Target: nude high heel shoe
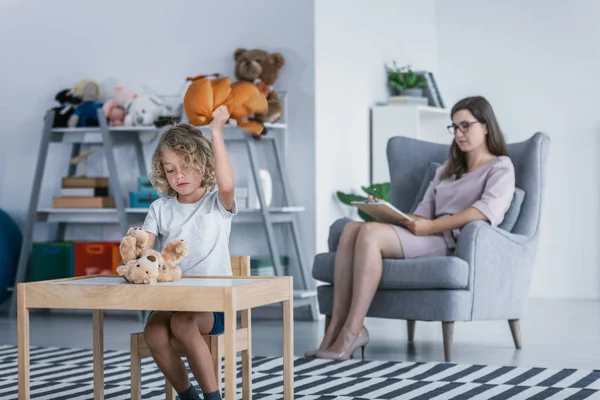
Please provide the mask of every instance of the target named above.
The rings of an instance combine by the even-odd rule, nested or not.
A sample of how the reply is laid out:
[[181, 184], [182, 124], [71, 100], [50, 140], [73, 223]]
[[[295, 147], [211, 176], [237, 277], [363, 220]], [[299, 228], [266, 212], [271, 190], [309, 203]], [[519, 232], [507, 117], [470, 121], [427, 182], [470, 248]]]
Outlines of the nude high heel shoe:
[[369, 334], [367, 329], [363, 325], [363, 328], [350, 347], [341, 353], [336, 353], [329, 351], [317, 351], [315, 357], [318, 358], [336, 360], [346, 360], [353, 358], [353, 354], [360, 346], [361, 350], [362, 359], [364, 359], [364, 355], [366, 347], [369, 341]]
[[317, 353], [319, 352], [319, 349], [315, 349], [315, 350], [305, 352], [304, 355], [307, 358], [315, 358]]

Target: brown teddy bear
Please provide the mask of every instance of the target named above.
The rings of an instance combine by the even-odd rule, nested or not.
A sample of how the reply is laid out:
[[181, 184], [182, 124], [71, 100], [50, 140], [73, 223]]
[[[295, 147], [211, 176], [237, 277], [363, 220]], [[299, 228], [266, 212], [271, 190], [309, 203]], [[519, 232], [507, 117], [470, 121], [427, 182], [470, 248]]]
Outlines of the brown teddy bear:
[[142, 284], [150, 284], [158, 282], [167, 282], [177, 280], [181, 278], [181, 268], [175, 264], [188, 254], [188, 247], [184, 240], [171, 240], [160, 253], [153, 249], [145, 249], [149, 239], [149, 234], [140, 228], [131, 228], [125, 237], [121, 240], [120, 249], [123, 264], [118, 267], [116, 272], [126, 280], [131, 283]]
[[239, 48], [234, 52], [235, 68], [235, 77], [240, 81], [246, 81], [255, 83], [261, 92], [267, 97], [268, 106], [268, 110], [265, 114], [256, 113], [255, 118], [264, 123], [275, 123], [281, 118], [283, 111], [283, 107], [277, 94], [274, 90], [273, 86], [278, 77], [279, 73], [285, 62], [284, 57], [279, 53], [270, 53], [261, 49], [249, 49]]

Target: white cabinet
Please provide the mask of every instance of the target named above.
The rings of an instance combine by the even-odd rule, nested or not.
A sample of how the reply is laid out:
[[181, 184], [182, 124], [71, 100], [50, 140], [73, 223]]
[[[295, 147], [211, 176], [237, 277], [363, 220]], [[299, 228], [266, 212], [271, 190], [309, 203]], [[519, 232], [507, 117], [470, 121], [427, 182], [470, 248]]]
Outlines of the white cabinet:
[[378, 105], [372, 108], [371, 127], [370, 172], [371, 183], [378, 183], [389, 182], [389, 173], [386, 150], [388, 140], [395, 136], [404, 136], [437, 143], [450, 144], [453, 139], [446, 127], [451, 124], [450, 110], [421, 105]]

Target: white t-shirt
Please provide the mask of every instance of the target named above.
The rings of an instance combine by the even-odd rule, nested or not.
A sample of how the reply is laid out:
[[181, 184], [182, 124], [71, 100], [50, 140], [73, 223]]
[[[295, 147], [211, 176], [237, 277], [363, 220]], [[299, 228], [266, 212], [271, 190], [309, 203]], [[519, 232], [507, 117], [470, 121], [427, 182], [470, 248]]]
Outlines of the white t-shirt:
[[161, 249], [173, 239], [184, 239], [188, 245], [188, 254], [177, 263], [182, 270], [182, 275], [209, 275], [232, 276], [229, 248], [229, 240], [232, 217], [237, 214], [237, 206], [235, 202], [230, 213], [219, 200], [218, 189], [208, 192], [197, 202], [189, 204], [181, 204], [176, 197], [163, 197], [156, 200], [151, 204], [142, 228], [147, 231], [156, 235]]

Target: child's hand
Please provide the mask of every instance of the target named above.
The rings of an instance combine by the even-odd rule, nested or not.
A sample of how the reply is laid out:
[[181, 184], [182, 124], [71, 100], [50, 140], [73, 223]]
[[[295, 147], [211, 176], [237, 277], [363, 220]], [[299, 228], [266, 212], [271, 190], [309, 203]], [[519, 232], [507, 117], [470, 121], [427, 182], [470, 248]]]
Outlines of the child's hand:
[[213, 119], [209, 125], [210, 129], [214, 131], [221, 131], [223, 127], [228, 120], [230, 115], [227, 106], [222, 105], [213, 111], [212, 115]]

